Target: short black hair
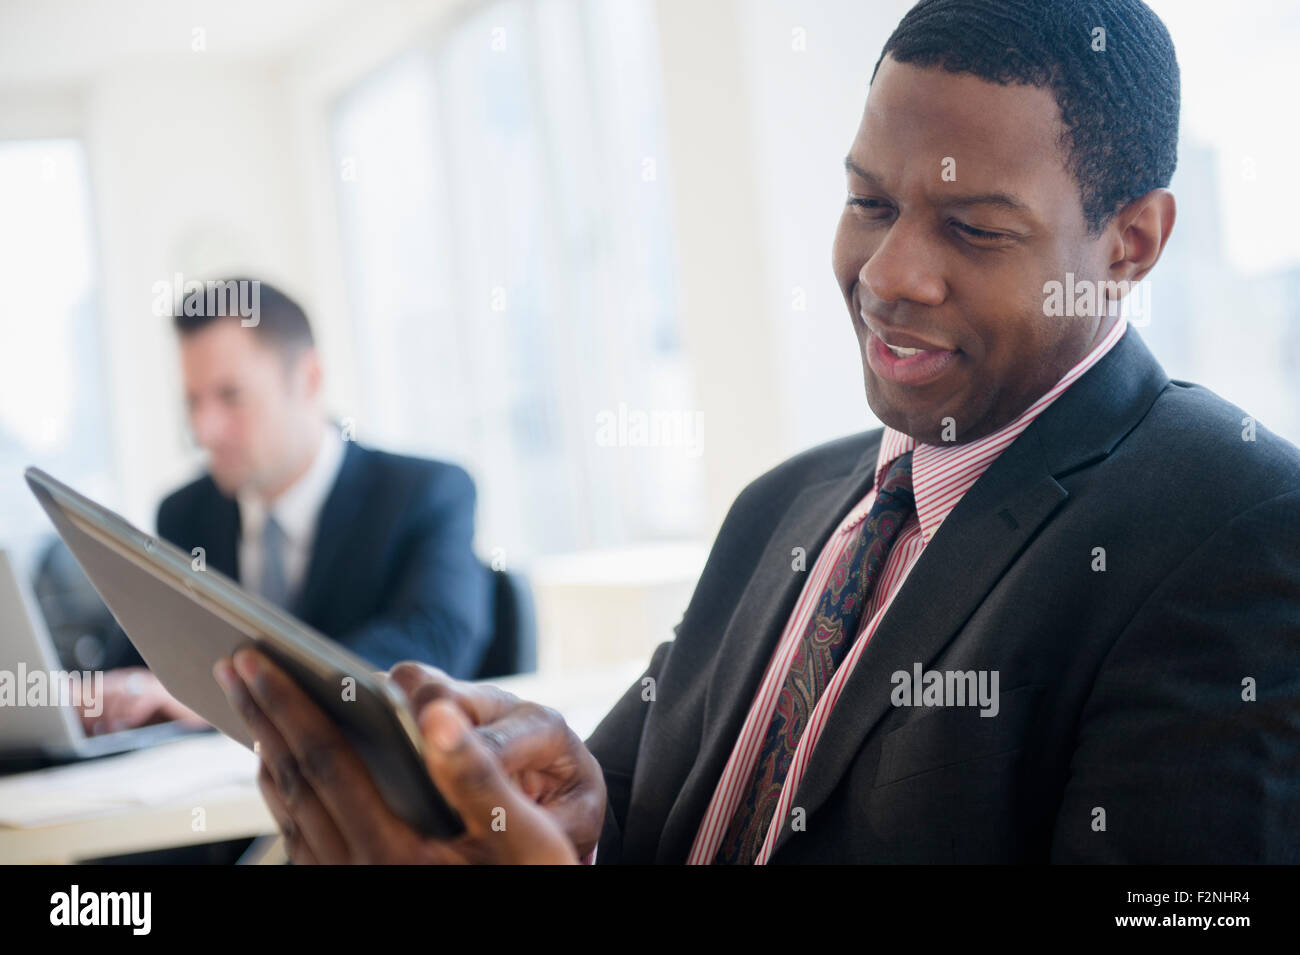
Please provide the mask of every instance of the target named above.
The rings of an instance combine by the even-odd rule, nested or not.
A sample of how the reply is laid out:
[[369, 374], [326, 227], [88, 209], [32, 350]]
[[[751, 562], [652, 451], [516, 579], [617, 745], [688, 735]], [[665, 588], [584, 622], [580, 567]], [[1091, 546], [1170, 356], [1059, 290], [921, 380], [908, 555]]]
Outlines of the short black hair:
[[[1180, 73], [1171, 37], [1160, 19], [1142, 0], [920, 0], [903, 18], [885, 45], [871, 80], [887, 55], [901, 63], [971, 74], [1002, 85], [1015, 83], [1049, 88], [1059, 106], [1065, 130], [1059, 146], [1068, 157], [1068, 167], [1079, 184], [1084, 215], [1090, 232], [1095, 236], [1128, 201], [1169, 185], [1176, 165], [1180, 99]], [[1096, 28], [1104, 29], [1104, 51], [1094, 50]]]
[[[314, 336], [307, 316], [299, 304], [281, 290], [263, 280], [244, 277], [235, 277], [217, 280], [204, 286], [218, 285], [231, 290], [243, 288], [244, 303], [255, 300], [258, 306], [257, 323], [246, 326], [288, 357], [314, 346]], [[177, 312], [173, 319], [175, 329], [182, 337], [195, 333], [217, 321], [241, 319], [245, 317], [237, 307], [239, 300], [233, 293], [196, 296], [194, 304]]]

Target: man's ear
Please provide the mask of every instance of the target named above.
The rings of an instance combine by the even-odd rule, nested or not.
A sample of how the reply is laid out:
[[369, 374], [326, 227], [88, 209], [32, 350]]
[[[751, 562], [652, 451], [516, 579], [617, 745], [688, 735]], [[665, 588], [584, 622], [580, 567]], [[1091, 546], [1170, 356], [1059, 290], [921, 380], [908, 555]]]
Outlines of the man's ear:
[[1136, 283], [1148, 274], [1157, 262], [1171, 234], [1176, 216], [1176, 202], [1172, 191], [1159, 187], [1127, 203], [1115, 217], [1110, 226], [1115, 238], [1111, 251], [1108, 280]]
[[316, 400], [321, 396], [323, 385], [323, 370], [317, 350], [312, 346], [300, 353], [295, 361], [291, 377], [295, 387], [305, 399]]

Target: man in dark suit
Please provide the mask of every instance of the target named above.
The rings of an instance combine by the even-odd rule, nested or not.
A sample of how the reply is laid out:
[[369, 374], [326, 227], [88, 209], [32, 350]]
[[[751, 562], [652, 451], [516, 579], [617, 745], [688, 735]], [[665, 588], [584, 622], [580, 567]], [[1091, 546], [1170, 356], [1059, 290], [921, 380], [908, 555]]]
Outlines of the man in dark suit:
[[[481, 659], [488, 634], [487, 578], [471, 551], [475, 490], [469, 475], [457, 465], [382, 452], [346, 440], [337, 476], [322, 506], [305, 579], [286, 605], [296, 616], [382, 669], [404, 659], [418, 659], [465, 676], [472, 675]], [[235, 501], [222, 493], [208, 474], [164, 499], [158, 514], [158, 534], [187, 551], [207, 545], [207, 565], [239, 580], [240, 513]]]
[[[266, 282], [257, 283], [257, 323], [247, 324], [225, 300], [203, 298], [176, 316], [189, 420], [197, 441], [208, 451], [208, 472], [163, 500], [157, 519], [158, 535], [271, 600], [381, 669], [411, 658], [466, 677], [473, 676], [491, 640], [490, 575], [473, 553], [475, 487], [467, 473], [456, 465], [381, 452], [358, 445], [325, 419], [321, 404], [322, 371], [307, 317], [296, 303]], [[120, 728], [164, 717], [197, 720], [146, 671], [138, 666], [108, 673], [102, 723]]]
[[[452, 841], [421, 839], [388, 811], [336, 730], [268, 660], [244, 653], [215, 673], [263, 746], [262, 791], [300, 861], [571, 861], [595, 849], [597, 862], [963, 862], [1300, 863], [1300, 451], [1207, 389], [1168, 378], [1135, 331], [1111, 307], [1154, 267], [1173, 227], [1179, 81], [1172, 43], [1158, 18], [1137, 0], [921, 1], [887, 41], [847, 163], [849, 191], [832, 258], [861, 352], [868, 403], [886, 426], [794, 457], [748, 486], [730, 509], [673, 642], [665, 643], [584, 746], [553, 712], [411, 665], [392, 671], [421, 715], [432, 778], [463, 817], [468, 833]], [[513, 811], [508, 840], [492, 829], [493, 806]], [[325, 766], [303, 756], [330, 752]]]

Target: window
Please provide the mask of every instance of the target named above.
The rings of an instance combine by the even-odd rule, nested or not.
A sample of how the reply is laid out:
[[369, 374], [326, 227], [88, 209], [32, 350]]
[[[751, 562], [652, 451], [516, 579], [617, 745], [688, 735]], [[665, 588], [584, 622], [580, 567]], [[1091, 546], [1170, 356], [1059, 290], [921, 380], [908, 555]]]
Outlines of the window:
[[34, 463], [95, 498], [112, 498], [111, 458], [100, 356], [98, 297], [88, 178], [84, 150], [77, 140], [0, 141], [0, 287], [0, 329], [4, 334], [0, 353], [0, 510], [6, 515], [3, 546], [13, 549], [21, 562], [31, 561], [37, 544], [51, 535], [50, 525], [22, 478], [23, 468]]
[[468, 466], [480, 484], [479, 541], [485, 556], [499, 548], [524, 556], [687, 536], [699, 530], [703, 510], [698, 421], [676, 321], [675, 282], [651, 14], [644, 0], [617, 4], [563, 0], [512, 0], [480, 8], [436, 40], [393, 61], [338, 102], [332, 118], [347, 282], [366, 412], [357, 438], [384, 446], [455, 460]]
[[[1167, 25], [1178, 51], [1182, 88], [1178, 165], [1171, 186], [1179, 204], [1176, 223], [1168, 245], [1150, 278], [1153, 318], [1140, 331], [1170, 376], [1207, 386], [1282, 437], [1300, 444], [1300, 239], [1291, 226], [1298, 200], [1288, 186], [1290, 158], [1299, 139], [1293, 123], [1277, 122], [1277, 103], [1255, 91], [1283, 88], [1293, 75], [1290, 34], [1285, 30], [1260, 33], [1256, 17], [1227, 16], [1216, 26], [1206, 22], [1218, 8], [1203, 0], [1153, 0], [1152, 7]], [[1280, 21], [1281, 13], [1260, 16]]]

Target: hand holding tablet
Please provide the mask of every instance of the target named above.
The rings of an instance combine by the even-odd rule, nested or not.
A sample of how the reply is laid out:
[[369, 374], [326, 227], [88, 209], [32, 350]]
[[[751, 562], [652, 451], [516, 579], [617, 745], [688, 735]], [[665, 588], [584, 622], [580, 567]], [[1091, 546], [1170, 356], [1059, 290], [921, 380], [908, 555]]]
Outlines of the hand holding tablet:
[[[509, 776], [506, 766], [485, 740], [498, 734], [479, 734], [453, 696], [427, 697], [419, 714], [428, 776], [464, 823], [465, 831], [453, 839], [423, 837], [388, 808], [362, 760], [330, 720], [270, 659], [254, 651], [240, 650], [232, 661], [218, 660], [213, 672], [256, 741], [262, 762], [258, 785], [281, 829], [293, 861], [307, 864], [382, 863], [405, 864], [576, 863], [574, 844], [561, 826], [566, 814], [549, 811]], [[499, 703], [509, 695], [491, 688], [459, 683], [480, 704], [496, 694]], [[597, 819], [603, 819], [603, 779], [598, 794], [587, 793], [586, 803], [599, 802]]]

